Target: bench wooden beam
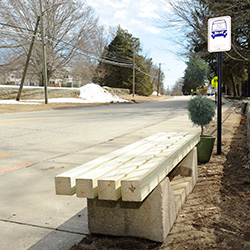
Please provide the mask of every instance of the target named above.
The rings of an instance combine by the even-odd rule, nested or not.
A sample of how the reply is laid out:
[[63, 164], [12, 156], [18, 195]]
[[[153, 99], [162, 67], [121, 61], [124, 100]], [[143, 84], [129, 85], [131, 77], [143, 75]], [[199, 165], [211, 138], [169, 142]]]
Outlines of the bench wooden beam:
[[156, 157], [149, 161], [144, 165], [126, 177], [121, 181], [121, 185], [122, 201], [135, 201], [139, 202], [144, 200], [147, 195], [160, 183], [167, 174], [171, 172], [176, 165], [191, 151], [200, 140], [200, 134], [188, 134], [177, 144], [173, 145]]
[[134, 147], [130, 150], [120, 156], [116, 158], [99, 165], [98, 167], [87, 173], [81, 175], [76, 178], [76, 193], [77, 197], [91, 198], [92, 199], [98, 196], [100, 200], [101, 199], [116, 200], [121, 197], [120, 186], [120, 180], [125, 176], [135, 170], [141, 165], [162, 151], [168, 145], [175, 143], [177, 139], [173, 133], [169, 134], [160, 134], [152, 140], [148, 140], [147, 142], [135, 148]]
[[[135, 156], [132, 160], [127, 162], [121, 166], [106, 174], [98, 179], [98, 198], [104, 200], [118, 200], [121, 196], [121, 180], [138, 169], [139, 169], [145, 164], [152, 159], [178, 141], [180, 137], [175, 135], [174, 133], [170, 138], [168, 134], [161, 137], [161, 140], [156, 140], [153, 142], [151, 147], [146, 150], [141, 151], [141, 154], [136, 154], [133, 152]], [[182, 134], [185, 135], [186, 133]]]
[[89, 162], [59, 175], [55, 176], [56, 190], [56, 194], [69, 195], [76, 193], [77, 197], [83, 197], [92, 199], [96, 197], [103, 200], [112, 200], [116, 201], [122, 197], [122, 201], [133, 201], [140, 202], [144, 200], [148, 195], [161, 181], [164, 177], [169, 174], [185, 156], [193, 149], [200, 139], [199, 133], [178, 132], [160, 132], [123, 148]]
[[76, 193], [76, 178], [97, 168], [102, 164], [108, 162], [117, 158], [129, 151], [131, 151], [147, 143], [151, 142], [165, 134], [166, 133], [160, 132], [156, 134], [155, 134], [137, 142], [130, 145], [124, 147], [113, 152], [98, 158], [87, 163], [74, 168], [70, 170], [56, 176], [55, 179], [55, 186], [56, 194], [59, 195], [72, 195]]

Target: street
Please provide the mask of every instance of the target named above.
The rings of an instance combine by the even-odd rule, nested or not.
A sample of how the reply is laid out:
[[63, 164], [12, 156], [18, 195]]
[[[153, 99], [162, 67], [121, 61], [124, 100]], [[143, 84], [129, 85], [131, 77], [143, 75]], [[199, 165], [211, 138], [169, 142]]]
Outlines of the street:
[[200, 129], [193, 126], [187, 115], [187, 97], [180, 97], [169, 100], [157, 102], [134, 104], [119, 104], [86, 108], [81, 108], [24, 113], [0, 114], [0, 195], [1, 199], [0, 212], [0, 225], [1, 229], [0, 240], [0, 249], [69, 249], [73, 244], [77, 243], [88, 233], [87, 222], [86, 200], [74, 197], [60, 196], [55, 195], [54, 177], [58, 174], [66, 171], [105, 154], [156, 133], [160, 131], [196, 131]]

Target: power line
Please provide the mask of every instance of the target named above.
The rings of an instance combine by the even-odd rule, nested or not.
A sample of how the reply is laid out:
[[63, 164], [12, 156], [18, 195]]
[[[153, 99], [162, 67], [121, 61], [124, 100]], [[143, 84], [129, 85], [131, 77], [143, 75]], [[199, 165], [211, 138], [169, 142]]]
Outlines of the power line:
[[33, 32], [35, 31], [27, 28], [19, 27], [14, 25], [3, 23], [0, 22], [0, 25], [9, 27], [18, 29], [27, 31], [35, 33]]
[[[84, 52], [83, 52], [85, 56], [87, 56], [96, 60], [107, 63], [108, 64], [112, 64], [117, 66], [128, 67], [132, 67], [132, 64], [125, 63], [123, 62], [119, 62], [108, 60], [105, 59], [101, 57], [97, 57], [93, 55], [88, 54]], [[34, 32], [34, 31], [29, 29], [13, 25], [0, 22], [0, 25], [9, 27], [18, 29], [27, 31], [35, 33]], [[49, 40], [53, 42], [55, 41], [63, 43], [69, 46], [73, 46], [72, 45], [68, 43], [61, 40], [55, 39], [57, 38], [50, 37]], [[9, 33], [13, 33], [21, 35], [27, 35], [23, 33], [15, 31], [12, 31], [0, 30], [0, 32]], [[30, 34], [30, 36], [33, 36], [35, 34]], [[82, 49], [78, 47], [78, 49], [79, 49], [81, 50]], [[115, 60], [113, 58], [109, 58], [111, 59]], [[39, 36], [37, 35], [36, 35], [37, 37]], [[108, 57], [106, 58], [109, 59]]]
[[125, 59], [124, 59], [121, 57], [120, 56], [112, 57], [105, 55], [107, 56], [102, 56], [102, 58], [110, 60], [115, 60], [113, 61], [117, 60], [118, 62], [122, 62], [130, 64], [132, 61], [131, 60], [129, 61], [128, 62], [129, 58]]
[[122, 60], [128, 62], [126, 61], [133, 62], [133, 59], [128, 57], [117, 54], [114, 52], [108, 52], [108, 55], [104, 55], [107, 57], [114, 58], [118, 58], [116, 59]]
[[[86, 56], [97, 60], [105, 63], [117, 66], [125, 67], [130, 68], [134, 67], [133, 66], [133, 64], [129, 64], [118, 62], [108, 60], [101, 58], [103, 57], [99, 57], [92, 55], [90, 55], [84, 52], [81, 53]], [[159, 77], [154, 77], [147, 73], [141, 70], [140, 68], [136, 67], [135, 68], [136, 70], [146, 75], [151, 77], [152, 78], [157, 78]], [[61, 42], [69, 46], [73, 46], [72, 45], [68, 43], [61, 40], [57, 40], [58, 39], [54, 38], [53, 39], [58, 41], [59, 42]], [[79, 48], [77, 48], [81, 51], [83, 49]], [[54, 42], [53, 40], [51, 41]], [[50, 38], [49, 40], [51, 40]]]
[[[123, 63], [121, 62], [117, 62], [109, 60], [107, 60], [92, 54], [92, 55], [87, 53], [82, 50], [82, 48], [78, 47], [76, 48], [81, 51], [82, 55], [83, 55], [96, 60], [99, 61], [109, 64], [110, 64], [123, 67], [132, 67], [132, 64]], [[73, 45], [67, 42], [60, 40], [57, 39], [53, 37], [51, 37], [47, 39], [53, 42], [58, 42], [62, 43], [67, 46], [72, 48], [73, 46]]]
[[[80, 54], [85, 56], [96, 60], [100, 62], [104, 62], [104, 63], [122, 67], [131, 68], [133, 67], [133, 64], [131, 64], [119, 61], [119, 60], [128, 60], [129, 58], [122, 57], [125, 59], [121, 59], [123, 58], [121, 57], [116, 61], [115, 62], [113, 57], [107, 57], [109, 56], [101, 57], [91, 54], [87, 53], [81, 48], [79, 47], [76, 48], [82, 52]], [[27, 31], [31, 32], [35, 32], [33, 30], [17, 26], [3, 23], [0, 22], [0, 25], [18, 29]], [[62, 43], [67, 46], [69, 46], [72, 48], [74, 46], [69, 43], [62, 40], [57, 39], [53, 37], [47, 37], [48, 40], [54, 43], [55, 41], [61, 43]], [[34, 34], [27, 34], [15, 31], [0, 30], [0, 33], [7, 33], [12, 34], [10, 33], [18, 34], [24, 36], [34, 36]], [[140, 68], [136, 67], [135, 68], [136, 70], [152, 78], [156, 78], [158, 77], [154, 77], [147, 73], [141, 70]], [[37, 35], [35, 36], [40, 38], [40, 35]], [[113, 59], [114, 60], [109, 60], [109, 59]]]
[[151, 77], [152, 78], [156, 78], [157, 80], [158, 77], [151, 76], [151, 75], [141, 70], [140, 68], [136, 67], [135, 69], [144, 74]]
[[[17, 34], [21, 36], [28, 37], [32, 37], [32, 34], [25, 33], [14, 31], [4, 30], [0, 30], [0, 33], [9, 34]], [[41, 37], [38, 35], [36, 35], [36, 37]]]

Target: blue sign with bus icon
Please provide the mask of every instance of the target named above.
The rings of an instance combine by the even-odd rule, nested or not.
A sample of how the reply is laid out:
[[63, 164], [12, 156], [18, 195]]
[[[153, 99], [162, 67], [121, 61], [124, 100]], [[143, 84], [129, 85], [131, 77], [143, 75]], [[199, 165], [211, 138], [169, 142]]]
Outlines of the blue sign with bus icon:
[[227, 35], [227, 25], [226, 20], [222, 19], [221, 20], [217, 20], [212, 23], [211, 32], [211, 36], [214, 40], [216, 36], [217, 37], [223, 36], [225, 38]]

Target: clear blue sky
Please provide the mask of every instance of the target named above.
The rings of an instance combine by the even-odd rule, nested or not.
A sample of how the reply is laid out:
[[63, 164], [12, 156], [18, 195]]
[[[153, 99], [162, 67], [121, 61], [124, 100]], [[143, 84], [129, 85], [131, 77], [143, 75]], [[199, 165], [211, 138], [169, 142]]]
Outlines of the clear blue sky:
[[180, 77], [183, 77], [186, 66], [185, 62], [176, 56], [175, 57], [175, 52], [179, 49], [177, 45], [172, 43], [165, 38], [169, 36], [165, 30], [161, 29], [157, 23], [161, 14], [165, 13], [165, 15], [170, 11], [168, 6], [164, 0], [91, 0], [87, 0], [87, 3], [94, 9], [96, 14], [99, 18], [100, 24], [107, 28], [110, 27], [116, 27], [120, 25], [122, 29], [126, 29], [134, 36], [139, 38], [143, 49], [144, 54], [153, 59], [154, 64], [162, 63], [161, 68], [165, 75], [164, 87], [167, 88], [169, 85], [170, 89]]

